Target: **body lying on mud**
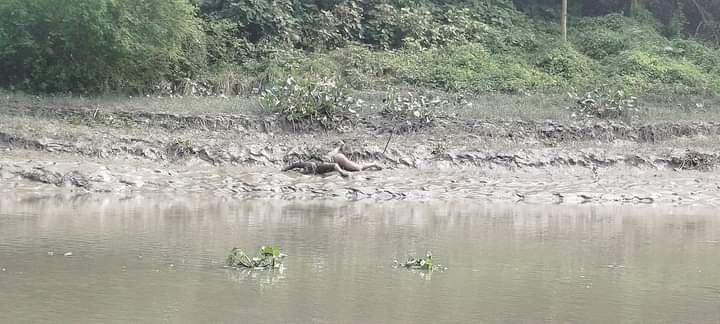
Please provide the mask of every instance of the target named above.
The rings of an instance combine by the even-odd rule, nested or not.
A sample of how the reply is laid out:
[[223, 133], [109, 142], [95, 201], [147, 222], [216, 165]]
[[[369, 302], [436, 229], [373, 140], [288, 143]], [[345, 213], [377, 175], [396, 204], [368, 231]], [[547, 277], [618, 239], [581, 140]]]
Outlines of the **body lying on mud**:
[[372, 170], [379, 171], [383, 168], [375, 163], [367, 164], [359, 164], [349, 160], [343, 153], [337, 153], [332, 156], [332, 162], [315, 162], [309, 161], [292, 163], [281, 170], [284, 172], [292, 170], [298, 170], [304, 174], [314, 174], [321, 175], [336, 171], [343, 177], [348, 177], [350, 172], [356, 172], [368, 170]]

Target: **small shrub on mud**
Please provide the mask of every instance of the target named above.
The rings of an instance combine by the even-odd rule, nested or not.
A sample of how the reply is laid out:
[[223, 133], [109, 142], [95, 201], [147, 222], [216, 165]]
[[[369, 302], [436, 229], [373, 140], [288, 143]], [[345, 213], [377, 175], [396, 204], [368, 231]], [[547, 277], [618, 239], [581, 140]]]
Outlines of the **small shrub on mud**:
[[450, 117], [445, 112], [445, 108], [449, 105], [448, 101], [438, 97], [414, 96], [411, 92], [406, 96], [400, 96], [392, 90], [385, 100], [385, 105], [381, 113], [383, 117], [393, 121], [396, 130], [403, 131], [415, 131], [422, 128], [435, 126], [438, 120]]
[[679, 169], [686, 170], [690, 170], [709, 171], [715, 168], [720, 160], [716, 155], [698, 152], [693, 150], [687, 150], [683, 156], [679, 157], [672, 157], [672, 163], [678, 166]]
[[447, 152], [448, 148], [448, 147], [447, 143], [443, 142], [437, 142], [433, 144], [431, 154], [434, 155], [441, 155]]
[[138, 123], [132, 119], [132, 118], [118, 114], [102, 112], [99, 109], [87, 114], [72, 114], [64, 117], [64, 120], [69, 123], [75, 125], [82, 125], [92, 127], [102, 127], [125, 128], [133, 127]]
[[299, 122], [318, 122], [326, 127], [330, 127], [343, 118], [346, 112], [353, 113], [352, 108], [356, 101], [350, 96], [349, 88], [343, 83], [333, 78], [302, 78], [296, 79], [290, 76], [284, 84], [267, 89], [262, 95], [261, 102], [264, 109], [282, 115], [286, 120], [294, 123]]
[[630, 120], [636, 117], [640, 112], [637, 98], [628, 94], [622, 90], [603, 92], [597, 90], [593, 90], [580, 97], [574, 94], [570, 94], [571, 98], [576, 100], [575, 106], [571, 107], [574, 117], [585, 118], [618, 119]]
[[190, 155], [194, 153], [194, 147], [190, 140], [174, 139], [167, 147], [167, 155], [173, 159], [177, 159], [185, 157]]

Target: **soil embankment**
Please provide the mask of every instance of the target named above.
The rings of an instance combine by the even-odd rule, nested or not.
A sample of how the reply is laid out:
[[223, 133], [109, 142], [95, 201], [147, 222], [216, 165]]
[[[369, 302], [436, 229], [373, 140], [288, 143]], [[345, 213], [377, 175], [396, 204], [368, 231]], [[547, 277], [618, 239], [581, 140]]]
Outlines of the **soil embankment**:
[[[54, 192], [58, 191], [134, 193], [157, 192], [216, 194], [248, 197], [374, 199], [478, 199], [492, 201], [518, 201], [544, 203], [644, 203], [686, 205], [720, 205], [720, 173], [714, 171], [720, 159], [715, 143], [720, 136], [720, 122], [696, 122], [636, 124], [597, 120], [562, 123], [547, 121], [449, 119], [440, 121], [434, 126], [393, 136], [387, 149], [392, 123], [375, 114], [350, 115], [330, 131], [310, 125], [292, 125], [275, 116], [220, 113], [205, 114], [102, 110], [98, 108], [10, 104], [0, 110], [0, 190]], [[387, 167], [383, 171], [354, 173], [351, 178], [310, 176], [279, 172], [281, 167], [290, 162], [322, 158], [341, 141], [345, 143], [343, 152], [352, 159], [361, 162], [375, 162]]]

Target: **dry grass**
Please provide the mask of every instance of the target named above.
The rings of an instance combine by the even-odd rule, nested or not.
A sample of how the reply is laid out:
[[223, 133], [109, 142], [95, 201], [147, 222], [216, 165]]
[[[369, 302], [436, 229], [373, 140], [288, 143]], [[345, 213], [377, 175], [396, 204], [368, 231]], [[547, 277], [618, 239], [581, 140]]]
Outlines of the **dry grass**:
[[[575, 100], [566, 94], [544, 94], [522, 95], [495, 94], [467, 96], [437, 92], [420, 92], [404, 89], [401, 93], [411, 92], [417, 95], [421, 93], [427, 96], [437, 96], [447, 99], [451, 104], [451, 113], [455, 113], [462, 118], [510, 120], [551, 120], [560, 122], [573, 120], [572, 111], [567, 108], [575, 105]], [[686, 96], [639, 96], [638, 101], [642, 109], [638, 116], [639, 122], [694, 121], [720, 121], [720, 97]], [[373, 105], [381, 106], [386, 93], [378, 91], [373, 92], [365, 91], [355, 95]]]
[[720, 97], [702, 96], [640, 96], [639, 101], [644, 110], [641, 116], [641, 120], [656, 121], [683, 121], [687, 122], [696, 121], [720, 121]]
[[221, 97], [217, 96], [209, 97], [152, 97], [112, 96], [87, 97], [73, 96], [39, 96], [16, 93], [0, 92], [0, 108], [12, 106], [19, 106], [32, 107], [36, 106], [53, 107], [67, 107], [100, 109], [106, 111], [139, 111], [181, 113], [246, 113], [259, 112], [260, 108], [258, 98], [252, 97]]
[[[142, 111], [199, 114], [204, 113], [234, 113], [257, 114], [262, 113], [258, 97], [142, 97], [120, 96], [83, 97], [75, 96], [38, 96], [0, 91], [0, 113], [8, 107], [78, 107], [111, 111]], [[575, 104], [568, 95], [562, 94], [511, 95], [503, 94], [496, 94], [465, 96], [457, 94], [411, 89], [402, 89], [397, 93], [404, 94], [410, 92], [416, 95], [437, 96], [449, 101], [448, 112], [457, 114], [459, 118], [474, 119], [509, 120], [552, 120], [561, 122], [572, 120], [571, 111], [566, 108]], [[681, 97], [639, 96], [639, 102], [643, 110], [638, 116], [640, 122], [685, 121], [720, 121], [720, 98], [714, 97], [686, 96]], [[374, 113], [382, 110], [383, 102], [387, 95], [385, 91], [356, 91], [353, 96], [365, 101], [359, 113]]]

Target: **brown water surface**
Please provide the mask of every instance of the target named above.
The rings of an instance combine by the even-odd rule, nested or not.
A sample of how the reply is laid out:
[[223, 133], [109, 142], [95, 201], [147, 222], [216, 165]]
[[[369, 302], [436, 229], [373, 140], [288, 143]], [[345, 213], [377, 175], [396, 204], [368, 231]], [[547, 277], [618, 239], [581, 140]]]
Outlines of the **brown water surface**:
[[[32, 199], [6, 195], [0, 199], [0, 323], [477, 323], [481, 322], [526, 323], [720, 323], [720, 219], [713, 211], [630, 207], [574, 207], [472, 204], [465, 202], [380, 202], [240, 200], [199, 197], [168, 197], [119, 199], [108, 196]], [[222, 268], [225, 256], [234, 245], [251, 250], [264, 243], [281, 245], [288, 255], [284, 270], [244, 272]], [[431, 249], [437, 262], [450, 268], [444, 272], [427, 273], [392, 269], [392, 259], [413, 251], [421, 254]]]

